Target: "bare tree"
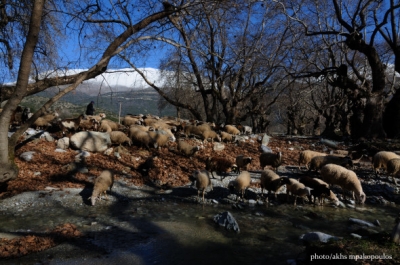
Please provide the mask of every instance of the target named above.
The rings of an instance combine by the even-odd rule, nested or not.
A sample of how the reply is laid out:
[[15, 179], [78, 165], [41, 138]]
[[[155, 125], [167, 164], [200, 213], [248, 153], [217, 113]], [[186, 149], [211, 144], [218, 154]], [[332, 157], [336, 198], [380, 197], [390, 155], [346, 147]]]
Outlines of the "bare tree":
[[[90, 31], [100, 32], [96, 28], [104, 29], [106, 25], [111, 25], [118, 24], [119, 28], [110, 26], [108, 30], [113, 32], [109, 41], [104, 44], [104, 49], [99, 58], [95, 60], [93, 66], [87, 70], [71, 76], [47, 75], [44, 77], [37, 75], [34, 83], [28, 84], [32, 60], [35, 54], [35, 49], [40, 31], [40, 25], [42, 14], [44, 11], [44, 1], [40, 0], [36, 0], [31, 15], [30, 28], [24, 45], [24, 49], [19, 64], [20, 66], [16, 85], [3, 86], [2, 92], [3, 98], [8, 100], [3, 110], [0, 115], [0, 121], [2, 125], [0, 129], [0, 182], [5, 182], [18, 176], [18, 169], [14, 162], [14, 149], [18, 139], [27, 128], [46, 110], [55, 102], [63, 96], [76, 88], [83, 81], [94, 77], [104, 72], [113, 57], [137, 41], [135, 37], [135, 34], [179, 10], [181, 7], [169, 8], [169, 4], [165, 4], [163, 10], [158, 12], [154, 12], [140, 19], [133, 24], [133, 18], [129, 17], [125, 17], [125, 21], [119, 20], [120, 16], [105, 16], [111, 14], [108, 9], [107, 5], [104, 7], [100, 6], [100, 1], [93, 4], [84, 5], [80, 12], [74, 13], [74, 18], [84, 22], [80, 29], [82, 33], [86, 25], [91, 27]], [[52, 86], [68, 84], [68, 86], [47, 102], [24, 124], [8, 139], [8, 129], [11, 115], [23, 98], [28, 95], [36, 93]], [[128, 15], [128, 7], [123, 3], [118, 3], [125, 15]], [[117, 9], [117, 5], [113, 5], [113, 10]], [[98, 18], [97, 13], [102, 13]]]
[[[383, 62], [376, 38], [387, 20], [378, 21], [382, 14], [389, 14], [400, 7], [393, 4], [388, 8], [381, 2], [360, 0], [356, 2], [340, 2], [336, 0], [330, 1], [307, 1], [300, 4], [289, 2], [280, 2], [286, 15], [294, 22], [298, 23], [303, 27], [306, 36], [323, 38], [323, 36], [333, 35], [339, 38], [338, 46], [344, 43], [349, 50], [343, 57], [347, 55], [346, 64], [335, 61], [330, 68], [314, 70], [313, 76], [324, 76], [331, 75], [331, 85], [336, 86], [352, 94], [353, 106], [351, 119], [352, 123], [352, 137], [386, 137], [382, 121], [386, 92], [386, 68]], [[363, 55], [368, 65], [368, 69], [360, 69], [351, 58]], [[354, 75], [359, 80], [353, 80]], [[365, 77], [366, 72], [371, 74]], [[332, 16], [335, 20], [330, 19]]]

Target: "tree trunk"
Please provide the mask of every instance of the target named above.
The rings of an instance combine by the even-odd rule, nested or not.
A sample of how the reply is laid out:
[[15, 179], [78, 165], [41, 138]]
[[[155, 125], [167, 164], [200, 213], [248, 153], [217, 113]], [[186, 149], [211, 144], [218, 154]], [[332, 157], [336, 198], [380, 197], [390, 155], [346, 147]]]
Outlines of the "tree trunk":
[[41, 19], [45, 0], [36, 0], [34, 2], [26, 41], [22, 52], [21, 59], [16, 86], [15, 93], [7, 102], [4, 107], [3, 111], [0, 116], [1, 129], [0, 130], [0, 182], [4, 183], [17, 177], [19, 171], [14, 161], [16, 137], [12, 137], [10, 141], [8, 139], [8, 131], [11, 116], [26, 93], [35, 48], [37, 43], [40, 30]]
[[400, 123], [397, 121], [400, 121], [400, 89], [397, 89], [397, 90], [393, 97], [389, 102], [387, 105], [383, 115], [383, 125], [388, 138], [399, 138], [400, 136]]
[[386, 138], [386, 134], [383, 128], [383, 121], [382, 123], [383, 117], [384, 103], [383, 98], [379, 92], [379, 95], [372, 96], [367, 99], [366, 107], [364, 113], [365, 136], [369, 138]]

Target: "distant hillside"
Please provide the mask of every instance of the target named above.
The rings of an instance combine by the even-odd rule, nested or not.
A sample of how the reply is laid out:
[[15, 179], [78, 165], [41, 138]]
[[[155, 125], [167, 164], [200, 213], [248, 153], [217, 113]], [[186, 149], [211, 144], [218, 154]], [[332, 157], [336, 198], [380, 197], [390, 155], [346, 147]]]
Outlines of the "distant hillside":
[[[111, 92], [95, 96], [91, 96], [78, 91], [71, 92], [63, 97], [54, 105], [54, 109], [58, 108], [67, 114], [78, 115], [84, 112], [88, 103], [93, 100], [95, 104], [96, 113], [105, 112], [108, 116], [112, 116], [118, 119], [119, 108], [121, 103], [121, 116], [128, 114], [151, 114], [163, 116], [169, 115], [174, 116], [176, 112], [174, 107], [170, 106], [167, 107], [160, 112], [158, 108], [158, 104], [159, 96], [157, 92], [152, 89], [144, 89], [142, 90], [138, 90], [122, 92]], [[55, 95], [56, 91], [50, 89], [24, 99], [21, 105], [28, 107], [33, 111], [37, 110], [41, 106], [51, 97]]]

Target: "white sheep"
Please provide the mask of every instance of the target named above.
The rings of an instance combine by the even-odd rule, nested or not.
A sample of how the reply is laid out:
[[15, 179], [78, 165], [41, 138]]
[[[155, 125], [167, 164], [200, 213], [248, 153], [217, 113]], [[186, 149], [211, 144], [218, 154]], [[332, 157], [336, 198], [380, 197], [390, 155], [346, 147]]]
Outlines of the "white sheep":
[[240, 173], [241, 168], [244, 168], [246, 171], [249, 163], [250, 164], [252, 161], [252, 157], [244, 157], [244, 155], [238, 155], [236, 158], [236, 173]]
[[[285, 177], [281, 177], [274, 172], [274, 171], [267, 169], [265, 169], [265, 170], [261, 172], [260, 183], [261, 189], [261, 193], [263, 196], [263, 191], [264, 189], [268, 190], [268, 196], [270, 196], [272, 190], [274, 193], [275, 199], [277, 199], [277, 193], [281, 188], [284, 184], [289, 184], [290, 182], [289, 178]], [[267, 196], [267, 200], [268, 202], [268, 198]]]
[[167, 146], [168, 142], [173, 141], [171, 142], [175, 141], [175, 138], [173, 138], [170, 136], [166, 134], [162, 133], [162, 131], [149, 131], [148, 133], [153, 140], [154, 140], [155, 146], [159, 147], [158, 148]]
[[132, 125], [141, 125], [143, 121], [143, 119], [141, 117], [137, 116], [135, 117], [130, 115], [126, 115], [122, 120], [121, 122], [123, 125], [128, 127]]
[[100, 121], [100, 124], [99, 131], [104, 132], [109, 132], [110, 128], [113, 131], [124, 130], [125, 128], [126, 127], [116, 122], [110, 120], [104, 119]]
[[223, 132], [219, 133], [221, 134], [221, 141], [226, 142], [234, 142], [235, 140], [235, 136], [230, 134], [226, 132], [221, 131]]
[[386, 169], [387, 168], [387, 164], [389, 160], [397, 158], [400, 158], [400, 156], [393, 152], [385, 151], [381, 151], [377, 153], [376, 153], [373, 158], [372, 163], [375, 174], [377, 176], [380, 168]]
[[309, 162], [310, 163], [312, 158], [316, 156], [323, 156], [327, 155], [327, 154], [310, 150], [304, 150], [299, 153], [299, 169], [302, 164], [304, 164], [308, 170], [309, 166]]
[[205, 170], [199, 171], [200, 170], [196, 170], [193, 174], [193, 180], [196, 181], [196, 186], [198, 190], [198, 194], [197, 198], [199, 199], [199, 195], [201, 191], [202, 193], [202, 198], [203, 202], [205, 201], [204, 196], [206, 188], [210, 186], [210, 189], [213, 190], [212, 182], [211, 181], [209, 172]]
[[133, 128], [131, 128], [129, 132], [129, 138], [133, 141], [131, 142], [139, 145], [142, 146], [144, 145], [149, 151], [150, 147], [151, 146], [156, 147], [156, 144], [155, 139], [152, 138], [149, 134], [149, 132], [140, 130]]
[[205, 142], [209, 139], [211, 139], [212, 143], [215, 139], [215, 141], [221, 142], [221, 138], [215, 131], [209, 130], [204, 130], [202, 134], [204, 142]]
[[387, 163], [387, 173], [392, 176], [393, 180], [393, 182], [397, 185], [396, 177], [400, 171], [400, 158], [393, 158], [395, 159], [390, 159]]
[[120, 145], [126, 143], [130, 146], [132, 145], [132, 141], [124, 132], [118, 131], [111, 131], [107, 133], [110, 135], [110, 139], [112, 144]]
[[248, 171], [244, 171], [239, 174], [239, 176], [234, 180], [229, 182], [228, 187], [230, 189], [231, 193], [235, 191], [234, 190], [241, 192], [241, 196], [244, 200], [244, 195], [246, 190], [250, 185], [251, 181], [251, 177], [249, 172]]
[[96, 201], [96, 200], [101, 199], [101, 196], [104, 192], [104, 194], [107, 200], [108, 199], [106, 191], [109, 189], [111, 193], [111, 190], [113, 185], [114, 179], [114, 174], [109, 170], [104, 170], [95, 180], [92, 194], [89, 198], [91, 201], [92, 206], [94, 206]]
[[282, 153], [280, 152], [276, 153], [262, 153], [259, 157], [259, 161], [262, 169], [264, 169], [266, 165], [272, 166], [276, 172], [278, 168], [282, 163]]
[[295, 197], [294, 201], [294, 205], [296, 205], [298, 196], [303, 198], [303, 204], [304, 202], [304, 197], [312, 196], [311, 195], [311, 188], [307, 187], [302, 183], [294, 179], [290, 179], [290, 184], [288, 184], [286, 185], [287, 189], [287, 200], [289, 199], [289, 195], [291, 195]]
[[333, 164], [327, 164], [321, 168], [321, 179], [332, 185], [336, 185], [340, 186], [343, 190], [351, 192], [354, 200], [355, 198], [357, 202], [364, 203], [366, 199], [366, 195], [363, 191], [361, 183], [357, 176], [355, 172], [347, 169], [339, 165]]
[[51, 114], [47, 114], [38, 118], [33, 124], [36, 128], [36, 129], [41, 128], [41, 129], [45, 128], [49, 128], [47, 127], [51, 126], [51, 122], [56, 119], [60, 115], [56, 112], [55, 112]]
[[97, 115], [88, 115], [84, 116], [85, 121], [86, 120], [90, 120], [95, 119], [100, 125], [100, 123], [102, 120], [102, 119], [106, 118], [106, 114], [104, 113], [100, 113]]
[[243, 126], [243, 134], [249, 135], [247, 134], [252, 134], [252, 127], [248, 126]]
[[240, 133], [239, 129], [238, 129], [233, 125], [225, 125], [225, 127], [224, 128], [227, 133], [234, 135], [240, 135]]
[[331, 155], [328, 155], [324, 156], [316, 156], [312, 158], [310, 164], [309, 171], [314, 170], [319, 171], [324, 165], [329, 164], [334, 164], [344, 166], [348, 166], [353, 167], [353, 162], [350, 157], [346, 157]]

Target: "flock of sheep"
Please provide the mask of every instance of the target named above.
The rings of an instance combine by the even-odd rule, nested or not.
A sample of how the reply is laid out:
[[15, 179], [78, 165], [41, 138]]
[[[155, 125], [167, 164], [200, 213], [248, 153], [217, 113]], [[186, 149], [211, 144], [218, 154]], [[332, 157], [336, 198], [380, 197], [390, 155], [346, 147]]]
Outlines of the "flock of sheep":
[[[121, 124], [107, 119], [104, 113], [93, 116], [80, 115], [76, 118], [59, 120], [57, 111], [38, 118], [34, 123], [35, 128], [45, 128], [52, 125], [55, 121], [60, 127], [63, 134], [73, 133], [82, 130], [91, 130], [109, 133], [112, 144], [119, 145], [128, 144], [148, 148], [159, 148], [167, 146], [169, 142], [177, 142], [177, 151], [187, 157], [192, 157], [200, 149], [204, 148], [202, 144], [194, 146], [180, 136], [193, 136], [202, 140], [202, 142], [212, 141], [236, 142], [240, 134], [252, 134], [250, 126], [232, 125], [218, 126], [210, 123], [185, 120], [178, 120], [174, 118], [161, 118], [150, 115], [126, 115], [122, 120]], [[338, 205], [339, 201], [330, 188], [332, 184], [342, 188], [343, 193], [350, 192], [353, 199], [358, 203], [364, 203], [366, 199], [361, 183], [355, 172], [347, 168], [353, 166], [353, 162], [346, 152], [330, 155], [309, 150], [299, 152], [299, 165], [305, 165], [308, 169], [320, 172], [320, 178], [306, 176], [296, 179], [277, 175], [278, 168], [282, 163], [282, 153], [263, 152], [258, 156], [261, 168], [260, 184], [262, 197], [264, 189], [268, 190], [268, 197], [273, 192], [277, 194], [285, 184], [288, 198], [292, 194], [295, 205], [298, 197], [306, 197], [315, 203], [322, 204], [325, 197]], [[229, 183], [228, 188], [233, 192], [239, 192], [244, 199], [246, 189], [252, 184], [250, 173], [246, 170], [253, 158], [237, 155], [235, 163], [224, 157], [207, 157], [205, 170], [196, 170], [190, 178], [195, 181], [199, 197], [201, 192], [204, 201], [205, 192], [208, 187], [212, 188], [213, 172], [223, 173], [231, 171], [238, 174], [237, 178]], [[372, 163], [376, 175], [380, 168], [385, 168], [394, 180], [400, 170], [400, 156], [392, 152], [382, 151], [374, 155]], [[95, 181], [91, 201], [93, 206], [100, 196], [113, 186], [113, 171], [105, 170]]]

